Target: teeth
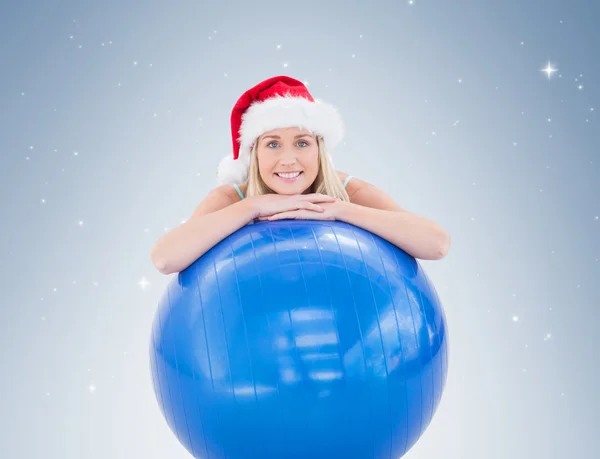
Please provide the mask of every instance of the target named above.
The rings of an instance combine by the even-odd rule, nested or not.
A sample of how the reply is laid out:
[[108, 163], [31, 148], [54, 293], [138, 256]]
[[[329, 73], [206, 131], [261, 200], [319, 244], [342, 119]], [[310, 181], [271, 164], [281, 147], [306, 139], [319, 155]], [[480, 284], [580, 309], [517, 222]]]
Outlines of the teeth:
[[283, 178], [293, 178], [297, 177], [300, 173], [301, 172], [296, 172], [292, 173], [278, 173], [277, 175]]

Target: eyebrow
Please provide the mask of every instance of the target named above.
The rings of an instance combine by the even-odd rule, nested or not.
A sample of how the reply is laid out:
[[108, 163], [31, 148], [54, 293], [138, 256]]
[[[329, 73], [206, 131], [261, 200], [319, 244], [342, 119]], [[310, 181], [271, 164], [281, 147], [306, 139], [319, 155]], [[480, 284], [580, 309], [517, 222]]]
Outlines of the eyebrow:
[[[263, 137], [263, 140], [269, 138], [277, 139], [281, 139], [281, 137], [276, 135], [269, 135]], [[302, 137], [311, 137], [311, 135], [309, 134], [299, 134], [301, 135], [297, 135], [293, 138], [296, 139]]]

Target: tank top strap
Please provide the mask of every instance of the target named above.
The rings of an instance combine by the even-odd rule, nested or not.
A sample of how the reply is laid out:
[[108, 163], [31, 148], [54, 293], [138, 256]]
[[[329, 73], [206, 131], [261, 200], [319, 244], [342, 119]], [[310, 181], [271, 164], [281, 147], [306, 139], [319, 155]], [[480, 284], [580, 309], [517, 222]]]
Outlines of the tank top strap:
[[343, 186], [344, 184], [344, 187], [345, 189], [348, 183], [353, 177], [354, 176], [350, 175], [345, 179]]
[[233, 185], [235, 188], [238, 194], [242, 200], [245, 198], [244, 195], [237, 184], [233, 184]]

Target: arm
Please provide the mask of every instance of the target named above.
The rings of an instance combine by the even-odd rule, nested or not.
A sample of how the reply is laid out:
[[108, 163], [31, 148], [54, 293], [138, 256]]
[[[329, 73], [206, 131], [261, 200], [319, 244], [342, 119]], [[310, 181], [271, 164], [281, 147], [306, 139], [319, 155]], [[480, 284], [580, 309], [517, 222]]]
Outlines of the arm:
[[190, 265], [211, 248], [223, 239], [248, 223], [255, 218], [254, 210], [248, 200], [235, 202], [222, 186], [210, 192], [204, 200], [198, 205], [191, 218], [159, 239], [152, 250], [151, 259], [155, 267], [163, 274], [170, 274], [182, 271]]
[[449, 234], [438, 224], [428, 219], [402, 209], [389, 195], [372, 185], [360, 180], [353, 179], [348, 186], [353, 185], [348, 191], [351, 198], [350, 202], [338, 202], [339, 208], [336, 214], [336, 219], [358, 226], [379, 236], [397, 246], [415, 258], [426, 260], [439, 260], [447, 255], [451, 241]]

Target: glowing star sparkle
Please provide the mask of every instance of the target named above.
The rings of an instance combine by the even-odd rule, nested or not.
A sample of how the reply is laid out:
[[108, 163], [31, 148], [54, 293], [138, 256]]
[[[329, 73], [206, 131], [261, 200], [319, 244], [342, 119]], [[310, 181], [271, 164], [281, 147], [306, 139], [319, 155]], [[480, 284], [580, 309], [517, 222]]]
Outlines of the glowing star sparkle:
[[551, 66], [553, 65], [549, 62], [548, 62], [546, 67], [542, 69], [539, 70], [547, 74], [548, 79], [550, 79], [553, 73], [557, 71], [557, 69]]
[[143, 278], [138, 282], [138, 285], [140, 285], [142, 289], [145, 289], [149, 284], [145, 277], [141, 277]]

